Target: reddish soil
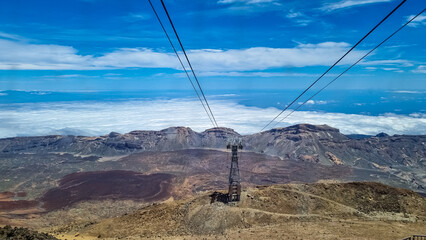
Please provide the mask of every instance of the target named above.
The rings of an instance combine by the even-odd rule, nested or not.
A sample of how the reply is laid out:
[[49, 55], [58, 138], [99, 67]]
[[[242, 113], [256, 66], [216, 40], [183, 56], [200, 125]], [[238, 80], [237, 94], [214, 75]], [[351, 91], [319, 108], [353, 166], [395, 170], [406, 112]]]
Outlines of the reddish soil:
[[157, 201], [170, 197], [171, 186], [171, 182], [174, 176], [170, 174], [161, 173], [148, 175], [144, 175], [138, 172], [116, 170], [112, 171], [88, 172], [73, 173], [66, 176], [61, 180], [58, 187], [51, 189], [42, 196], [43, 208], [49, 211], [59, 209], [81, 201], [110, 199], [125, 200]]
[[27, 193], [25, 192], [17, 192], [16, 195], [18, 197], [26, 197], [27, 195]]
[[33, 208], [37, 206], [39, 202], [35, 201], [19, 200], [16, 201], [0, 201], [0, 211], [5, 211], [10, 212], [10, 211], [26, 209]]
[[11, 192], [0, 192], [0, 201], [8, 201], [12, 199], [15, 195], [15, 193]]
[[3, 211], [8, 212], [18, 210], [33, 208], [37, 206], [38, 202], [37, 201], [17, 200], [13, 200], [14, 197], [25, 197], [27, 193], [23, 192], [19, 192], [17, 193], [11, 192], [0, 192], [0, 211], [3, 212]]

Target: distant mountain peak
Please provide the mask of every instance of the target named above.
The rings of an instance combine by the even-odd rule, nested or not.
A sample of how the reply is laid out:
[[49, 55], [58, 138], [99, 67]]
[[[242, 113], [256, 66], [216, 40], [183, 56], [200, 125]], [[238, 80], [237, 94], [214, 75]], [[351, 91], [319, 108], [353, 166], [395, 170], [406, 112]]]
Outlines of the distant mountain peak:
[[378, 134], [377, 133], [376, 137], [389, 137], [389, 135], [383, 132], [382, 132]]
[[313, 132], [324, 131], [339, 132], [339, 129], [331, 127], [325, 124], [323, 125], [302, 124], [301, 124], [297, 124], [292, 126], [287, 127], [287, 129], [294, 129], [308, 131]]
[[234, 129], [223, 127], [216, 127], [214, 128], [207, 129], [202, 133], [224, 133], [229, 134], [236, 135], [240, 136], [241, 135], [234, 130]]
[[340, 132], [339, 129], [331, 127], [327, 125], [321, 125], [303, 124], [298, 124], [290, 126], [281, 128], [275, 128], [265, 132], [284, 132], [288, 133], [293, 132], [293, 133], [312, 132], [320, 132], [324, 131], [331, 132]]

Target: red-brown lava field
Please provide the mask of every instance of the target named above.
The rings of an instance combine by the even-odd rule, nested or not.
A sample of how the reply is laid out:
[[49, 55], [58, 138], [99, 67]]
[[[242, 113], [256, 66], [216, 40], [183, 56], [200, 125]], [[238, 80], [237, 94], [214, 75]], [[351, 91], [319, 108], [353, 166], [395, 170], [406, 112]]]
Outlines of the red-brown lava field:
[[67, 175], [60, 181], [59, 186], [46, 192], [40, 200], [43, 202], [43, 208], [49, 211], [68, 206], [81, 201], [110, 199], [119, 200], [132, 200], [155, 201], [168, 198], [170, 196], [171, 182], [174, 176], [170, 174], [162, 173], [147, 175], [131, 171], [113, 170], [115, 171], [87, 172], [75, 173]]

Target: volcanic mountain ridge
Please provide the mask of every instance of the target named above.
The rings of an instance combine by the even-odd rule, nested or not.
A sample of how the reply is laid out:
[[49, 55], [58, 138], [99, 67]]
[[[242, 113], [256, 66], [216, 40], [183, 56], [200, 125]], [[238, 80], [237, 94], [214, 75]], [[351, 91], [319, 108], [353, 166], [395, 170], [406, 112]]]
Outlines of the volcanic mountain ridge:
[[426, 140], [426, 135], [396, 135], [392, 136], [382, 135], [359, 139], [352, 139], [340, 133], [338, 129], [323, 125], [298, 124], [290, 127], [274, 129], [256, 134], [243, 136], [228, 128], [212, 128], [199, 133], [185, 127], [173, 127], [158, 131], [133, 131], [125, 134], [121, 134], [113, 132], [107, 135], [96, 137], [74, 136], [62, 136], [58, 135], [34, 137], [21, 137], [0, 139], [0, 154], [23, 153], [40, 153], [63, 152], [81, 155], [102, 156], [113, 156], [148, 151], [170, 151], [199, 148], [207, 148], [224, 149], [229, 138], [241, 138], [246, 151], [257, 152], [288, 159], [294, 161], [308, 161], [327, 165], [342, 164], [366, 168], [392, 167], [394, 165], [425, 168], [426, 164], [425, 160], [426, 152], [425, 144]]

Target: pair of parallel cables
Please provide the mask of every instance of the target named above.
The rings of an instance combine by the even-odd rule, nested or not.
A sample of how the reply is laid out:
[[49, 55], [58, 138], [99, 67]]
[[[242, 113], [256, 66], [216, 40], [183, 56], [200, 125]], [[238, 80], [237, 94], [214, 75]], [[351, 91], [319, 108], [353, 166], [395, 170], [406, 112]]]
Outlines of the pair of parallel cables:
[[[387, 15], [360, 40], [340, 58], [330, 67], [306, 89], [288, 105], [274, 118], [264, 127], [259, 131], [261, 132], [269, 126], [291, 106], [303, 95], [313, 86], [325, 75], [345, 57], [369, 35], [389, 17], [400, 7], [407, 1], [404, 0]], [[423, 9], [422, 11], [413, 17], [407, 22], [395, 31], [366, 54], [362, 56], [362, 57], [331, 81], [305, 101], [283, 118], [275, 123], [272, 128], [276, 126], [276, 125], [280, 123], [317, 95], [326, 88], [357, 64], [383, 44], [410, 23], [423, 13], [426, 9]]]
[[163, 1], [161, 0], [162, 5], [165, 12], [172, 28], [178, 41], [183, 53], [192, 73], [202, 97], [201, 98], [196, 86], [194, 84], [177, 51], [160, 18], [156, 11], [154, 6], [150, 0], [148, 0], [155, 15], [162, 28], [178, 59], [184, 71], [194, 90], [205, 111], [209, 118], [214, 128], [215, 127], [219, 127], [205, 95], [200, 84], [189, 59], [183, 46], [178, 34], [171, 18]]
[[[203, 91], [196, 75], [187, 55], [171, 18], [168, 12], [163, 0], [160, 0], [172, 28], [175, 34], [183, 53], [202, 96], [202, 99], [193, 82], [174, 45], [152, 3], [151, 0], [148, 0], [152, 9], [176, 55], [183, 69], [195, 92], [211, 122], [214, 127], [219, 127]], [[288, 109], [301, 97], [310, 89], [355, 48], [374, 31], [399, 8], [408, 0], [404, 0], [389, 13], [365, 35], [352, 47], [330, 67], [287, 106], [263, 128], [262, 128], [260, 132], [267, 128], [270, 125]], [[360, 62], [397, 33], [414, 20], [426, 10], [424, 9], [419, 13], [407, 22], [390, 35], [375, 47], [349, 67], [319, 90], [313, 95], [305, 101], [283, 118], [275, 123], [274, 127], [300, 108], [339, 78], [345, 73]]]

